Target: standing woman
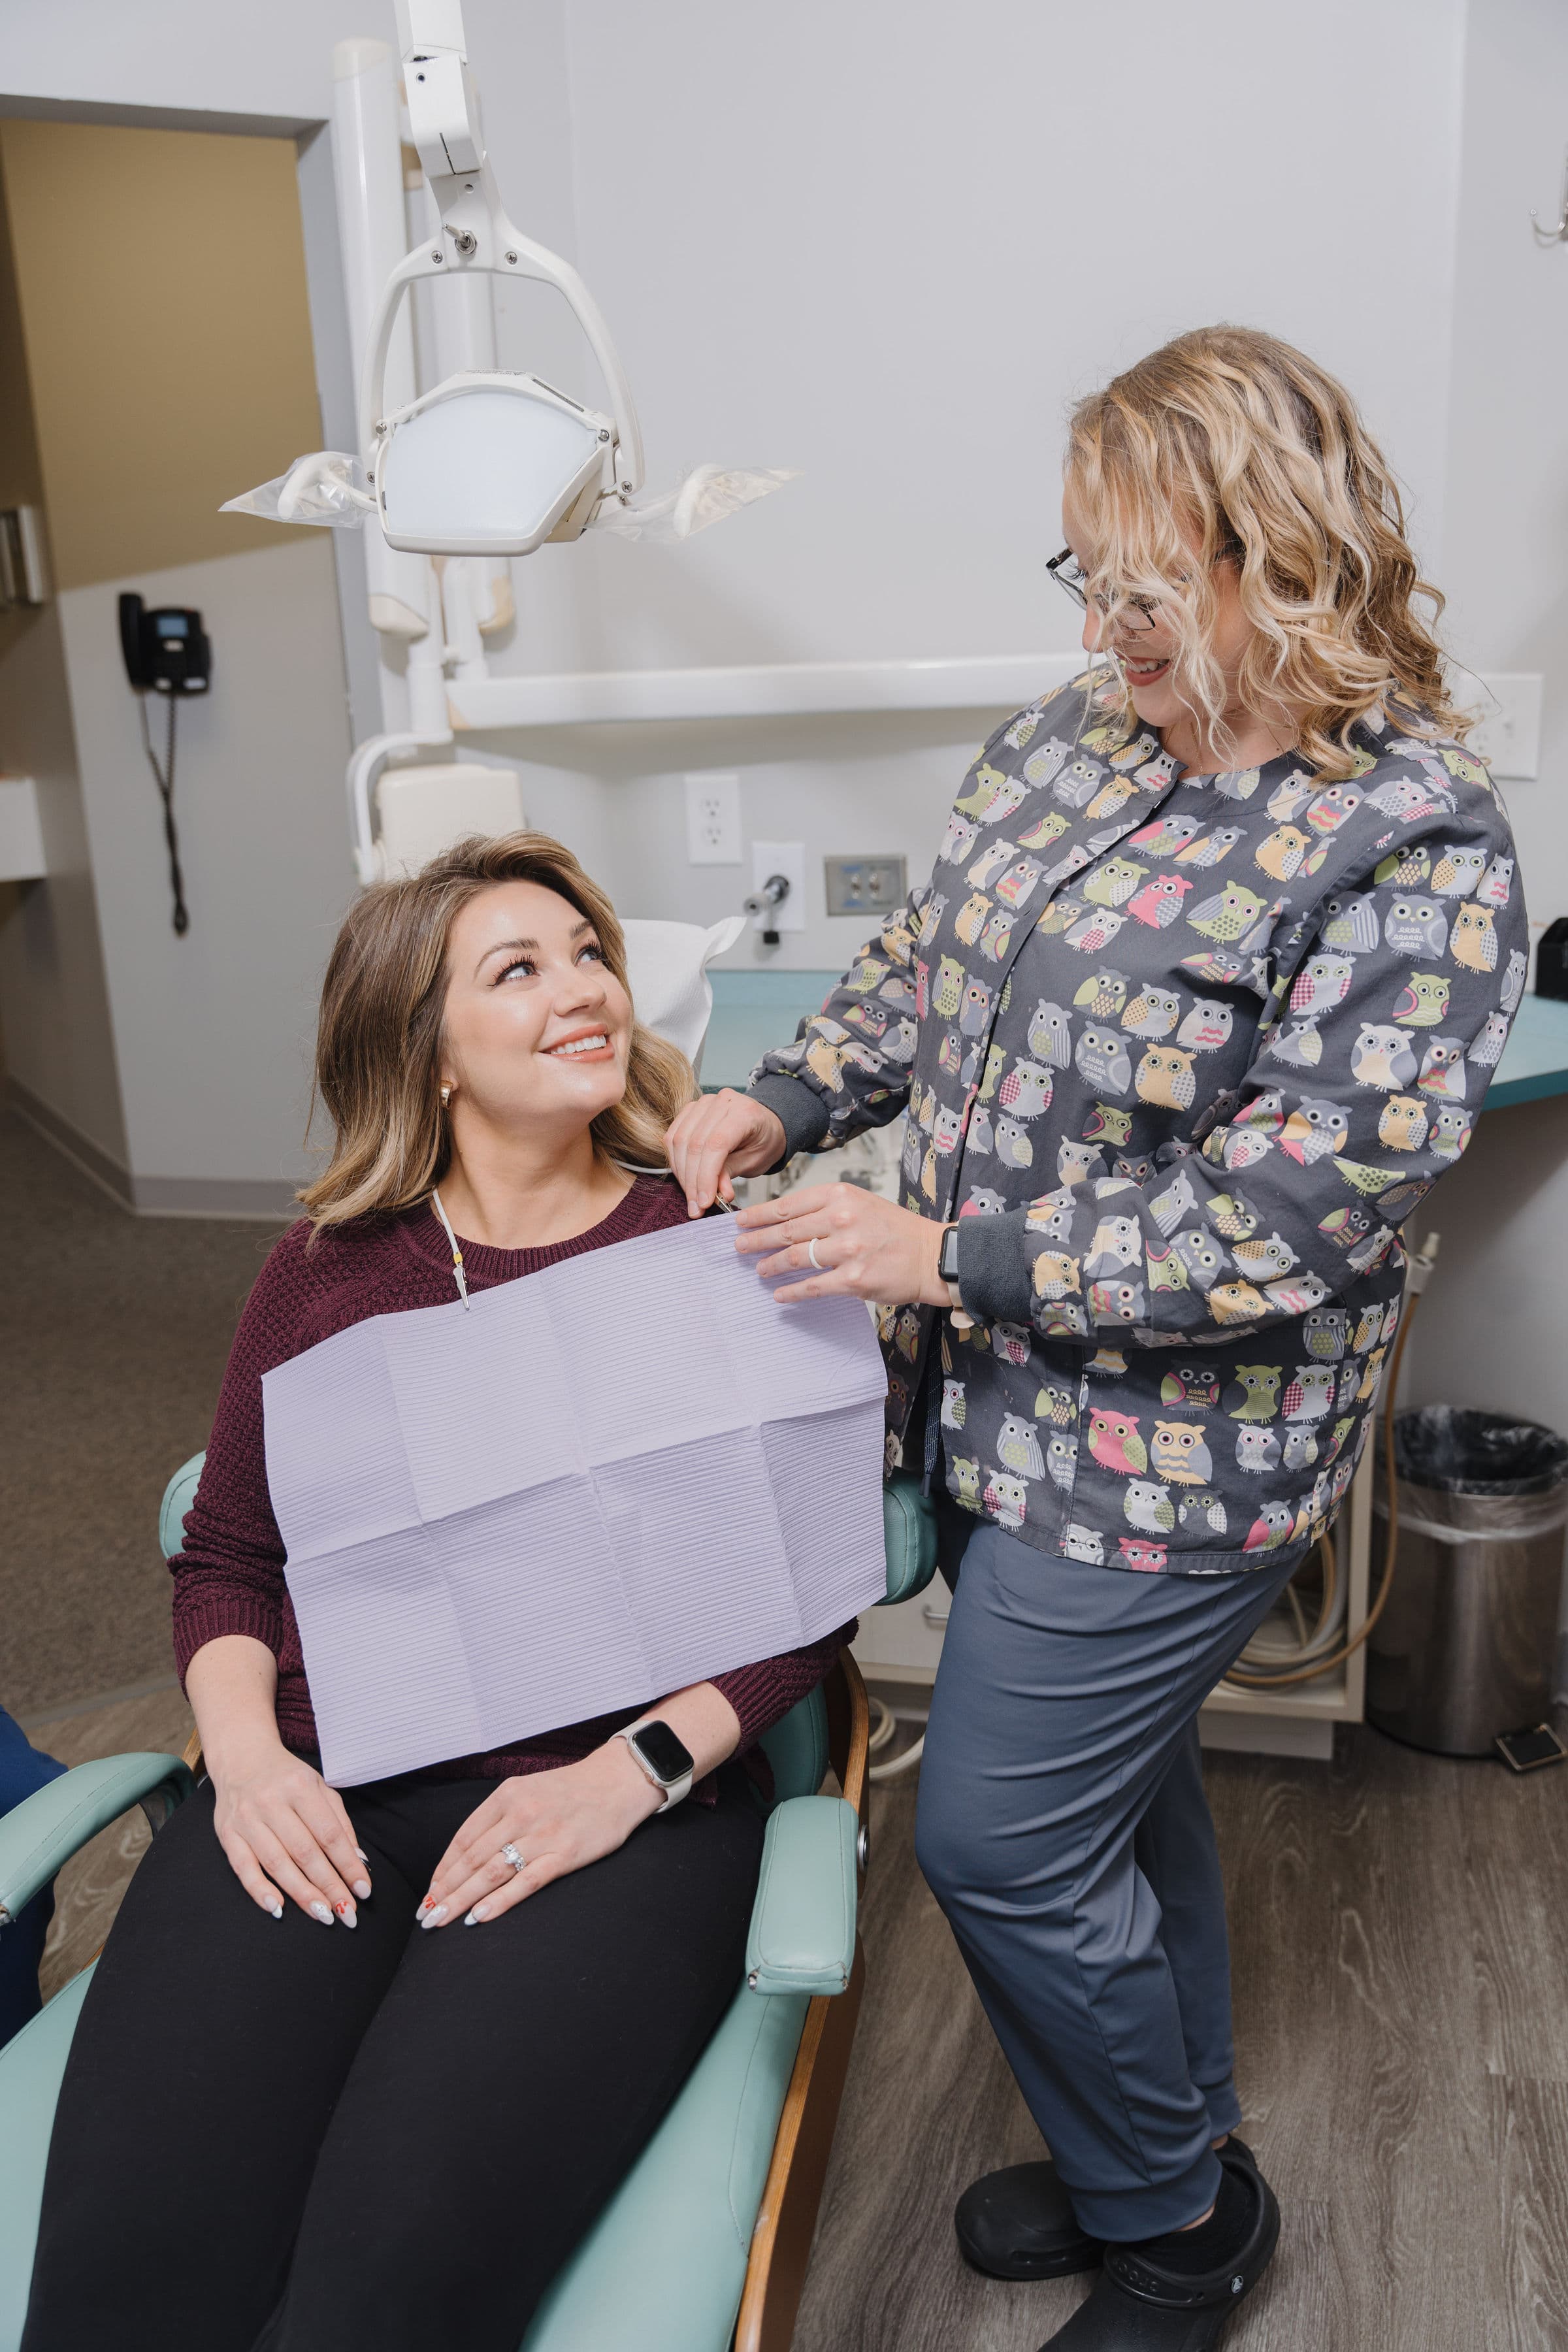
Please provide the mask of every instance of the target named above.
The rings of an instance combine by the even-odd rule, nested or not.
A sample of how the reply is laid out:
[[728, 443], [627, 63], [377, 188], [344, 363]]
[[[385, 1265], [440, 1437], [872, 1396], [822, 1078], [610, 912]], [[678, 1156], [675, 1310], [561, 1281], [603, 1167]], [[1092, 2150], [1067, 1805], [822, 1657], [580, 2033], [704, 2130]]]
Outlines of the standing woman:
[[1263, 333], [1221, 326], [1182, 336], [1082, 403], [1071, 416], [1058, 582], [1083, 606], [1090, 672], [997, 729], [957, 798], [934, 869], [791, 1045], [764, 1057], [749, 1090], [688, 1106], [671, 1129], [671, 1158], [695, 1214], [742, 1176], [909, 1113], [901, 1207], [845, 1184], [810, 1189], [742, 1213], [737, 1245], [807, 1277], [784, 1299], [847, 1292], [880, 1302], [889, 1369], [889, 1464], [922, 1471], [939, 1497], [953, 1601], [921, 1768], [917, 1852], [1054, 2161], [989, 2176], [965, 2192], [955, 2219], [965, 2256], [1003, 2277], [1039, 2277], [1104, 2264], [1091, 2296], [1050, 2342], [1062, 2347], [1209, 2347], [1272, 2254], [1279, 2211], [1237, 2128], [1223, 1885], [1199, 1769], [1197, 1710], [1334, 1516], [1361, 1457], [1404, 1292], [1399, 1225], [1464, 1149], [1524, 982], [1526, 927], [1507, 821], [1450, 706], [1395, 484], [1343, 387], [1299, 352]]

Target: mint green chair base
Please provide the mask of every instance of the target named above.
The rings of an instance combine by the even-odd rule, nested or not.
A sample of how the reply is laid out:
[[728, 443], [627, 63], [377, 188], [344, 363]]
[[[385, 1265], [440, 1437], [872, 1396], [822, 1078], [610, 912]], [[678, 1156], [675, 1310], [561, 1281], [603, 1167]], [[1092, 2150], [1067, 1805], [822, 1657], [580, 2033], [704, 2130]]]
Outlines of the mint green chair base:
[[[769, 1819], [742, 1986], [663, 2124], [539, 2308], [521, 2352], [788, 2352], [858, 2008], [863, 1971], [857, 1930], [858, 1885], [866, 1857], [868, 1703], [854, 1660], [846, 1654], [826, 1683], [763, 1737], [779, 1801]], [[0, 2053], [0, 2352], [16, 2352], [25, 2315], [49, 2137], [69, 2044], [92, 1972], [89, 1966]], [[0, 1819], [0, 1929], [76, 1850], [132, 1804], [142, 1803], [155, 1826], [195, 1786], [186, 1767], [166, 1754], [103, 1759], [67, 1773]], [[936, 1563], [933, 1517], [912, 1479], [884, 1488], [889, 1600], [904, 1599], [928, 1583]], [[199, 1456], [170, 1481], [159, 1528], [166, 1557], [175, 1551], [201, 1466]], [[818, 1794], [831, 1765], [843, 1795]]]

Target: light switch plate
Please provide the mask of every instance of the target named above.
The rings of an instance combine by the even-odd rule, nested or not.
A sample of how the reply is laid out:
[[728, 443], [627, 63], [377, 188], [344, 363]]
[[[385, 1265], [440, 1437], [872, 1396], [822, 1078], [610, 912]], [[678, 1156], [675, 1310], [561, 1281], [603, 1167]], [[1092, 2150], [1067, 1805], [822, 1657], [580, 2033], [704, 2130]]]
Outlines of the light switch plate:
[[752, 891], [759, 892], [773, 874], [783, 874], [791, 886], [783, 902], [771, 912], [769, 927], [782, 933], [805, 929], [805, 913], [804, 902], [805, 867], [805, 845], [802, 842], [784, 843], [752, 840]]
[[687, 774], [684, 779], [689, 864], [741, 866], [742, 856], [739, 777], [737, 772], [705, 772]]
[[879, 914], [902, 903], [907, 895], [906, 859], [900, 855], [857, 856], [828, 856], [824, 859], [826, 908], [829, 917], [853, 917], [871, 913]]
[[[1481, 711], [1468, 739], [1470, 748], [1486, 760], [1493, 774], [1500, 779], [1534, 779], [1539, 773], [1543, 679], [1541, 674], [1511, 673], [1479, 675]], [[1462, 705], [1466, 699], [1462, 681], [1457, 698]]]

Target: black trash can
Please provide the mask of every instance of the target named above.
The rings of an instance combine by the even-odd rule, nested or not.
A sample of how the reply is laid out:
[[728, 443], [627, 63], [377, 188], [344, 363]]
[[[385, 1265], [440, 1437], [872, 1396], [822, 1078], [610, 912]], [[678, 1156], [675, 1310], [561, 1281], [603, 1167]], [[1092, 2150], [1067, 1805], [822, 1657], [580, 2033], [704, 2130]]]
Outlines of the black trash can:
[[[1394, 1426], [1399, 1520], [1394, 1580], [1387, 1606], [1368, 1643], [1366, 1713], [1375, 1725], [1415, 1747], [1453, 1755], [1489, 1755], [1496, 1735], [1543, 1719], [1549, 1707], [1568, 1511], [1568, 1442], [1542, 1426], [1443, 1404], [1398, 1414]], [[1386, 1526], [1387, 1495], [1380, 1475], [1373, 1513]]]

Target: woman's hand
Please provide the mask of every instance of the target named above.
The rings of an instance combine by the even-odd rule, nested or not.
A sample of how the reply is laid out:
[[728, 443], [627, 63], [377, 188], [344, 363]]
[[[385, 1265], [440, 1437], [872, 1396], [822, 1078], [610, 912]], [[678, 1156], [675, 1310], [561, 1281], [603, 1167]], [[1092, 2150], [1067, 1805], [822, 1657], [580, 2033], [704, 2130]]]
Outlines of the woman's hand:
[[[468, 1926], [490, 1921], [552, 1881], [616, 1851], [637, 1826], [659, 1808], [660, 1797], [618, 1738], [576, 1763], [507, 1780], [466, 1820], [442, 1858], [416, 1916], [423, 1928], [438, 1928], [462, 1916]], [[509, 1842], [523, 1856], [524, 1867], [515, 1870], [500, 1851]]]
[[667, 1147], [671, 1169], [687, 1195], [690, 1216], [702, 1215], [718, 1197], [730, 1203], [734, 1200], [732, 1177], [763, 1173], [775, 1166], [784, 1154], [787, 1137], [778, 1115], [746, 1096], [726, 1087], [714, 1096], [700, 1097], [682, 1108], [669, 1128]]
[[[937, 1271], [943, 1225], [900, 1207], [859, 1187], [842, 1183], [803, 1189], [742, 1211], [737, 1218], [736, 1247], [745, 1253], [761, 1253], [758, 1274], [771, 1277], [804, 1270], [807, 1278], [781, 1286], [775, 1295], [783, 1305], [846, 1294], [889, 1306], [916, 1303], [951, 1305], [951, 1292]], [[813, 1241], [816, 1244], [815, 1265], [809, 1251]]]
[[310, 1766], [284, 1748], [274, 1729], [226, 1749], [220, 1759], [205, 1757], [216, 1796], [215, 1824], [220, 1844], [247, 1893], [275, 1917], [282, 1916], [284, 1895], [324, 1925], [356, 1926], [355, 1898], [369, 1898], [372, 1885], [342, 1800]]

